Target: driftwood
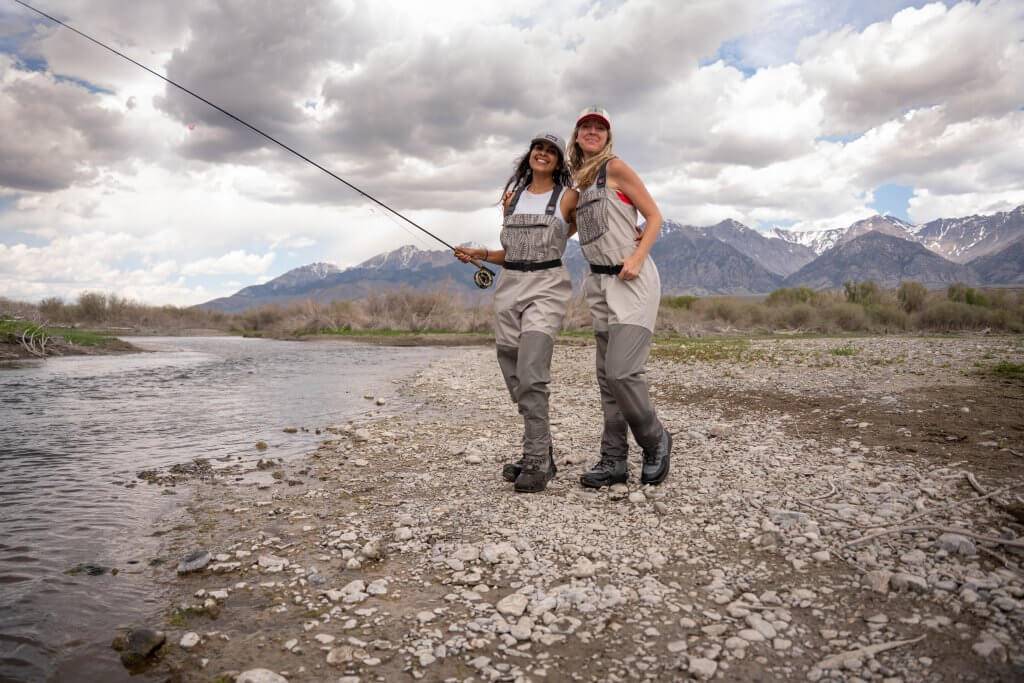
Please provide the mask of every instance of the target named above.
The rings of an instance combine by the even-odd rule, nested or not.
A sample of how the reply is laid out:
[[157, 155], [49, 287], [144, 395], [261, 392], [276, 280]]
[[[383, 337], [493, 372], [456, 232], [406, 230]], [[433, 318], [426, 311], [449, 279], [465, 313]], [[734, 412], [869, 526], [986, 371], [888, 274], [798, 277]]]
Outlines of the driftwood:
[[836, 669], [841, 668], [844, 664], [844, 662], [852, 658], [862, 658], [871, 657], [882, 652], [918, 642], [926, 637], [922, 635], [916, 638], [903, 640], [899, 640], [869, 645], [852, 650], [827, 657], [817, 663], [814, 667], [821, 670]]
[[1024, 542], [1019, 539], [1007, 539], [975, 533], [969, 530], [957, 527], [950, 527], [938, 525], [922, 525], [920, 526], [905, 526], [890, 528], [847, 542], [843, 547], [851, 547], [863, 544], [880, 537], [897, 533], [907, 533], [921, 531], [936, 531], [944, 533], [952, 533], [982, 541], [1014, 548], [1024, 549]]
[[46, 348], [52, 339], [46, 332], [42, 324], [35, 324], [24, 328], [17, 337], [19, 345], [27, 351], [30, 355], [41, 358], [46, 357]]

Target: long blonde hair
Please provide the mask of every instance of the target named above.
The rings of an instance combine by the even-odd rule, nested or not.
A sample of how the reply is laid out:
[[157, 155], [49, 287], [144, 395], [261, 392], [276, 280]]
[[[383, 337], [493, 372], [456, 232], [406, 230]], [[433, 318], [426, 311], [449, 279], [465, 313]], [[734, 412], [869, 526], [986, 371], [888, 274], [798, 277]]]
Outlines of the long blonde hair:
[[612, 130], [608, 128], [608, 139], [604, 147], [593, 156], [587, 159], [577, 141], [579, 126], [574, 129], [568, 150], [568, 164], [577, 188], [582, 189], [588, 187], [594, 183], [601, 165], [616, 156], [613, 151]]

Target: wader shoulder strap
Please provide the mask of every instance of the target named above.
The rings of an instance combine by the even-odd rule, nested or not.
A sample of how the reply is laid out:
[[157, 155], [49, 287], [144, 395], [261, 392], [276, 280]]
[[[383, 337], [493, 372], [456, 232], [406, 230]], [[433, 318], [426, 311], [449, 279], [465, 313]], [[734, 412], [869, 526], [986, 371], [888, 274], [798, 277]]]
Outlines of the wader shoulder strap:
[[528, 184], [524, 183], [515, 189], [512, 196], [509, 201], [504, 210], [505, 217], [511, 216], [514, 212], [518, 202], [523, 192], [526, 188]]
[[595, 182], [596, 186], [603, 189], [606, 185], [607, 179], [607, 166], [610, 160], [603, 162], [600, 168]]
[[557, 183], [555, 183], [552, 190], [550, 199], [545, 211], [545, 215], [550, 216], [554, 216], [562, 190], [562, 186]]

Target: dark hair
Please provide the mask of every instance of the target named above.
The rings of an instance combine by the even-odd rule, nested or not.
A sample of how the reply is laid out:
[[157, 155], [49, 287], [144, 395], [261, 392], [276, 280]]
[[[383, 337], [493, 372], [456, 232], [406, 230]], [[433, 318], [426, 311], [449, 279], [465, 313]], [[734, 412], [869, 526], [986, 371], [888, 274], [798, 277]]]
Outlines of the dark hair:
[[[531, 142], [530, 147], [527, 152], [516, 160], [513, 173], [506, 182], [498, 202], [503, 204], [506, 193], [514, 192], [532, 182], [532, 171], [529, 165], [529, 158], [535, 144]], [[559, 150], [557, 155], [558, 161], [553, 174], [554, 183], [566, 188], [572, 188], [572, 178], [563, 156]]]

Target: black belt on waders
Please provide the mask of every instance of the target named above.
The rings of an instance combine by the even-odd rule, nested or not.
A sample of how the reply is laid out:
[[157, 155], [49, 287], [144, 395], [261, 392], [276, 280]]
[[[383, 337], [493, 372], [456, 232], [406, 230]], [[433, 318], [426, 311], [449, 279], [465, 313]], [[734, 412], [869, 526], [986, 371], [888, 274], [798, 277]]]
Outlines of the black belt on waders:
[[504, 269], [526, 272], [531, 272], [549, 269], [561, 266], [563, 262], [559, 259], [540, 262], [512, 261], [504, 261]]
[[590, 264], [590, 270], [592, 274], [613, 275], [618, 275], [621, 271], [623, 267], [622, 265], [600, 265]]

